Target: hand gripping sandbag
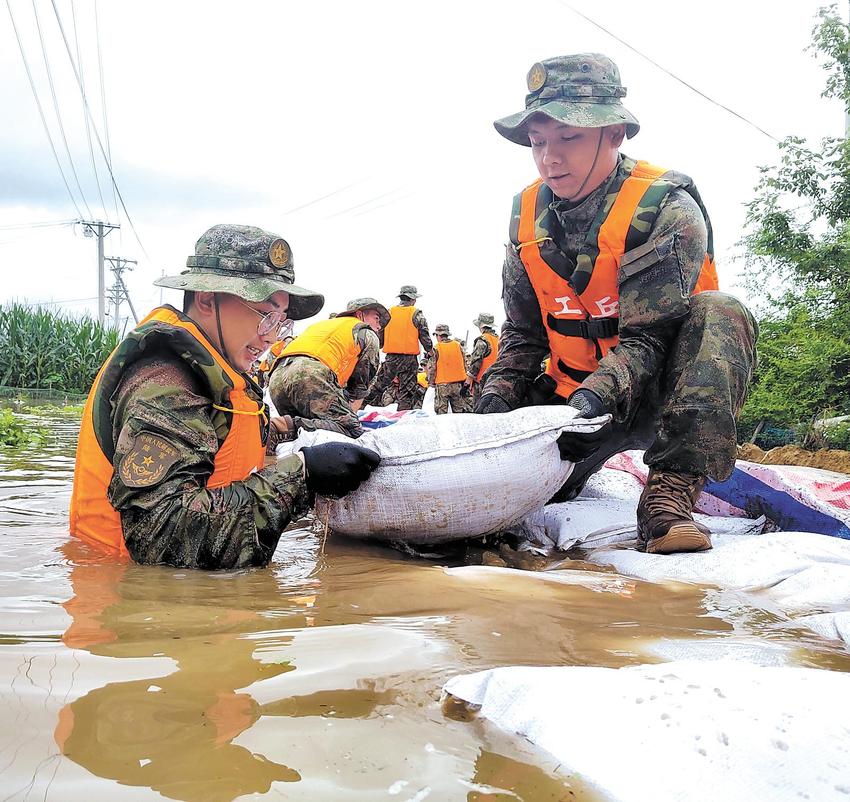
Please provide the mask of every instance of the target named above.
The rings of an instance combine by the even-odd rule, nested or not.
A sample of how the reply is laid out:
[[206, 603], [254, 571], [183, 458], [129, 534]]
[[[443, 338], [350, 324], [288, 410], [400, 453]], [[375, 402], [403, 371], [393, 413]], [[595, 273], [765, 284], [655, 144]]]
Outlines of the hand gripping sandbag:
[[569, 477], [574, 464], [561, 460], [555, 440], [565, 430], [595, 431], [606, 419], [575, 419], [576, 411], [570, 407], [529, 407], [504, 414], [436, 416], [365, 433], [357, 442], [380, 453], [383, 462], [358, 490], [339, 500], [317, 499], [316, 512], [320, 521], [327, 522], [333, 531], [354, 537], [425, 544], [433, 544], [502, 531], [547, 502]]

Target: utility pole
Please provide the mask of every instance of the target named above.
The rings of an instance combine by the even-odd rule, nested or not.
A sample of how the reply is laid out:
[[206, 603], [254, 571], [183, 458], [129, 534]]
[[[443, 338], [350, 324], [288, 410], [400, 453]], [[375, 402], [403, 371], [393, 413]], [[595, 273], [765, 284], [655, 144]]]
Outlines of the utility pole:
[[98, 241], [98, 320], [101, 325], [105, 325], [105, 307], [106, 299], [103, 238], [112, 230], [120, 228], [120, 224], [105, 223], [101, 221], [87, 221], [81, 220], [77, 222], [84, 227], [84, 237], [96, 237]]
[[123, 279], [123, 273], [128, 270], [132, 270], [131, 266], [137, 264], [137, 260], [130, 260], [119, 257], [104, 257], [111, 264], [110, 269], [114, 275], [114, 282], [109, 291], [109, 297], [113, 305], [113, 323], [116, 330], [120, 329], [119, 315], [121, 300], [126, 300], [129, 305], [135, 321], [139, 322]]

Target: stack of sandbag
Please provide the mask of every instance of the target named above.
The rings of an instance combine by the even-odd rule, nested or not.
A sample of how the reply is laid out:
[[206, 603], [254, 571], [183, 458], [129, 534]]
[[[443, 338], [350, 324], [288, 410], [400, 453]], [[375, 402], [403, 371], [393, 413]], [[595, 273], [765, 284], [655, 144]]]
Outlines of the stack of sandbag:
[[[354, 537], [421, 544], [433, 544], [498, 532], [512, 526], [534, 510], [543, 506], [568, 478], [574, 465], [561, 460], [556, 440], [566, 430], [594, 431], [604, 420], [575, 419], [576, 411], [568, 407], [531, 407], [504, 414], [433, 416], [366, 432], [357, 442], [380, 453], [383, 461], [367, 483], [343, 499], [318, 499], [316, 506], [317, 517], [337, 532]], [[305, 433], [293, 447], [344, 437], [323, 433]]]

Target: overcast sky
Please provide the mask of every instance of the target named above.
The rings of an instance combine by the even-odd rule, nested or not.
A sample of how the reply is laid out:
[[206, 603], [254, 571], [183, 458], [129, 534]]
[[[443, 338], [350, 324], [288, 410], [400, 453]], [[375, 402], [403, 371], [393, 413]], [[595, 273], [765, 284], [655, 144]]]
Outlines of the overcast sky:
[[[624, 101], [643, 126], [624, 152], [692, 175], [714, 222], [721, 284], [734, 292], [741, 265], [732, 261], [760, 166], [776, 160], [773, 140], [703, 99], [573, 12], [576, 8], [706, 94], [737, 111], [779, 139], [791, 133], [814, 138], [843, 133], [841, 106], [820, 98], [824, 73], [806, 49], [820, 0], [715, 0], [709, 4], [668, 0], [540, 0], [532, 4], [492, 0], [427, 2], [216, 2], [209, 0], [111, 0], [98, 5], [105, 93], [114, 173], [147, 257], [121, 214], [122, 229], [106, 238], [106, 253], [140, 261], [127, 283], [139, 311], [146, 312], [161, 299], [151, 282], [162, 273], [180, 273], [199, 235], [213, 223], [256, 224], [285, 237], [293, 247], [297, 283], [326, 294], [326, 312], [338, 309], [351, 297], [373, 294], [389, 306], [401, 284], [416, 283], [429, 324], [446, 323], [461, 337], [479, 312], [492, 311], [501, 323], [501, 266], [512, 196], [537, 176], [529, 151], [498, 136], [491, 121], [524, 108], [525, 73], [534, 61], [570, 52], [601, 51], [617, 61], [628, 93]], [[18, 229], [10, 226], [78, 217], [53, 158], [26, 76], [8, 11], [0, 5], [0, 227], [1, 299], [64, 300], [73, 311], [96, 310], [96, 293], [96, 245], [77, 227]], [[101, 207], [86, 137], [82, 103], [49, 0], [35, 0], [62, 119], [76, 171], [93, 219], [117, 219], [102, 160], [93, 144], [106, 210]], [[9, 0], [51, 131], [81, 213], [88, 215], [70, 169], [56, 121], [31, 0]], [[83, 76], [92, 110], [103, 138], [93, 0], [74, 2]], [[76, 50], [71, 0], [55, 0], [72, 49]]]

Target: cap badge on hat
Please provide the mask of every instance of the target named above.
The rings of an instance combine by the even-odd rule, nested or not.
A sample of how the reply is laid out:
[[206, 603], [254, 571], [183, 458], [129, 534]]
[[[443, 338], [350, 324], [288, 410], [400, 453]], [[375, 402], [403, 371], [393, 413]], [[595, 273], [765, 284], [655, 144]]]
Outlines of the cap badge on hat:
[[284, 267], [289, 260], [290, 252], [288, 245], [283, 239], [279, 238], [273, 241], [269, 247], [269, 260], [274, 267]]
[[536, 92], [544, 86], [547, 78], [547, 68], [541, 63], [537, 61], [530, 69], [527, 76], [527, 84], [529, 92]]

